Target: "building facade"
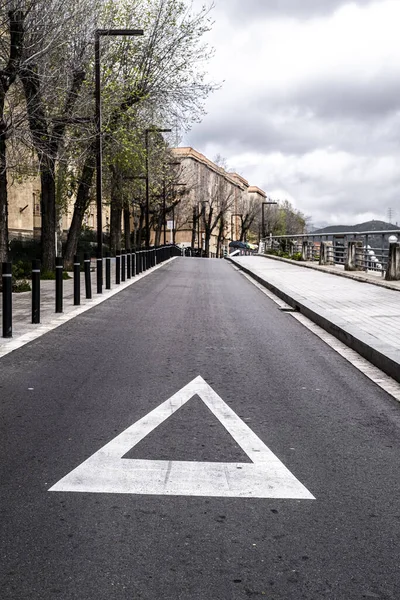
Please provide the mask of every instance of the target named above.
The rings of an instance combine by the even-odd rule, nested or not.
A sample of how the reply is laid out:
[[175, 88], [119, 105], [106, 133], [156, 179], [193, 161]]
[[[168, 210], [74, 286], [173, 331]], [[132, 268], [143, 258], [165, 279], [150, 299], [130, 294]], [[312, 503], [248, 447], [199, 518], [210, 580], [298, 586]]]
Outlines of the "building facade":
[[[240, 239], [242, 222], [249, 209], [261, 213], [262, 203], [267, 195], [259, 187], [249, 186], [249, 182], [237, 173], [228, 172], [191, 147], [179, 147], [172, 149], [174, 164], [179, 164], [179, 180], [176, 185], [182, 186], [180, 200], [172, 211], [165, 217], [166, 243], [175, 243], [183, 247], [192, 247], [203, 252], [208, 252], [210, 256], [223, 255], [227, 250], [231, 241]], [[34, 238], [40, 236], [41, 218], [40, 187], [40, 178], [27, 178], [23, 183], [13, 182], [9, 187], [9, 226], [10, 238]], [[74, 198], [71, 199], [59, 223], [59, 234], [66, 236], [72, 219]], [[93, 201], [87, 210], [84, 221], [86, 228], [96, 230], [96, 206]], [[109, 207], [104, 202], [103, 213], [104, 232], [109, 233]], [[156, 240], [156, 231], [151, 231], [151, 244]], [[162, 244], [164, 237], [164, 232], [159, 238]]]

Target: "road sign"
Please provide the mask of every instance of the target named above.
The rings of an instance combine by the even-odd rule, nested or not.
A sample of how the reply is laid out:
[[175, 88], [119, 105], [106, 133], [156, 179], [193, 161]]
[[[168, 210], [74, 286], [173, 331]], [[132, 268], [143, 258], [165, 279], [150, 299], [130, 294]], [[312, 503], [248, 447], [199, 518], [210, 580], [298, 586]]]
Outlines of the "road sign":
[[[313, 495], [306, 489], [260, 439], [206, 382], [200, 375], [174, 395], [120, 434], [54, 485], [49, 491], [167, 495], [260, 498], [314, 499]], [[123, 458], [131, 449], [195, 395], [203, 401], [252, 461], [251, 463], [230, 463], [133, 459]]]

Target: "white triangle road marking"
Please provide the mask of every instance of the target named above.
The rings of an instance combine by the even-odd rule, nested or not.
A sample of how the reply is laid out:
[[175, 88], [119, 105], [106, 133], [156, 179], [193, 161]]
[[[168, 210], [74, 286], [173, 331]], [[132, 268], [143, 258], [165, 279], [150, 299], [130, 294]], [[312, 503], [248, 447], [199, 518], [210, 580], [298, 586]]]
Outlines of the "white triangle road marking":
[[[205, 381], [202, 377], [198, 376], [170, 398], [118, 435], [89, 458], [51, 487], [49, 491], [70, 492], [115, 493], [157, 495], [177, 495], [219, 497], [315, 499], [313, 495], [307, 490], [257, 436]], [[229, 463], [182, 461], [127, 459], [121, 458], [126, 454], [138, 443], [195, 395], [198, 395], [249, 457], [253, 463]]]

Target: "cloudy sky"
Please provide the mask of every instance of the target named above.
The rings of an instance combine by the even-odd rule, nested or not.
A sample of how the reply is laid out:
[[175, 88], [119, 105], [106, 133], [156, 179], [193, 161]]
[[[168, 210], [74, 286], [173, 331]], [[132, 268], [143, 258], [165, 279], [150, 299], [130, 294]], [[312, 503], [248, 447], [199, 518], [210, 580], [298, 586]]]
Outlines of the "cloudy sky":
[[220, 90], [211, 95], [206, 104], [207, 115], [183, 140], [183, 145], [190, 145], [213, 160], [218, 153], [226, 158], [230, 170], [236, 170], [252, 184], [262, 187], [272, 199], [288, 199], [316, 224], [355, 224], [371, 219], [387, 220], [391, 210], [393, 224], [400, 220], [400, 0], [361, 0], [350, 2], [343, 0], [216, 0], [212, 14], [215, 24], [207, 40], [215, 49], [215, 55], [209, 65], [209, 78], [223, 83]]

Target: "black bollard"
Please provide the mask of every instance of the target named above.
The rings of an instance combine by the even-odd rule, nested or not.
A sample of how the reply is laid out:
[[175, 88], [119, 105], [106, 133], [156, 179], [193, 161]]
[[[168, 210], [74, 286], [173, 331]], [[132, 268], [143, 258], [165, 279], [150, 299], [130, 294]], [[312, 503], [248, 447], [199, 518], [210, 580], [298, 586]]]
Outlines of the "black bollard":
[[63, 313], [63, 259], [60, 257], [56, 257], [56, 297], [55, 306], [56, 308], [55, 313]]
[[110, 254], [108, 251], [106, 254], [106, 289], [109, 290], [111, 289], [111, 259]]
[[132, 277], [135, 277], [137, 272], [136, 269], [136, 252], [132, 252], [131, 264], [132, 270]]
[[121, 272], [121, 260], [120, 253], [118, 252], [116, 252], [116, 265], [115, 280], [116, 284], [120, 284], [121, 278], [120, 280]]
[[121, 254], [121, 281], [124, 282], [125, 282], [126, 278], [126, 251], [122, 251]]
[[32, 275], [31, 279], [32, 285], [32, 324], [40, 324], [40, 260], [32, 260]]
[[2, 320], [2, 337], [7, 338], [12, 338], [12, 263], [8, 262], [3, 262], [2, 265], [2, 313], [3, 311]]
[[127, 253], [126, 257], [127, 263], [127, 279], [131, 279], [132, 274], [131, 273], [131, 250], [129, 249], [127, 249]]
[[91, 262], [89, 253], [85, 253], [84, 256], [84, 267], [85, 281], [85, 285], [86, 299], [91, 299], [92, 297], [91, 280], [91, 273], [90, 268]]
[[103, 261], [101, 253], [97, 253], [96, 263], [97, 277], [97, 294], [101, 294], [102, 293], [103, 273]]
[[80, 303], [80, 263], [79, 259], [77, 255], [75, 255], [74, 258], [73, 268], [74, 284], [74, 305], [79, 307]]

